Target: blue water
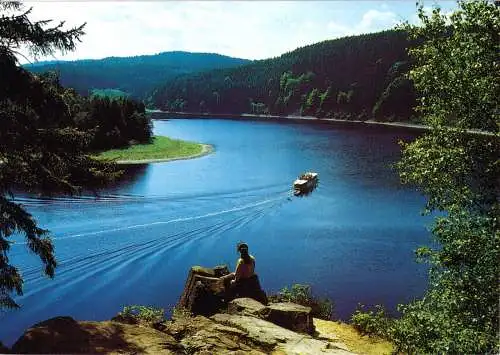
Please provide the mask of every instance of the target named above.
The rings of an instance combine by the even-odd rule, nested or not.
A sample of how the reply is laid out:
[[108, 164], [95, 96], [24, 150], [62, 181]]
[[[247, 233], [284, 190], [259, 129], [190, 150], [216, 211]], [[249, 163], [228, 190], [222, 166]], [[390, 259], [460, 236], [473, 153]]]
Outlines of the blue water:
[[[51, 230], [59, 263], [54, 280], [43, 277], [39, 261], [27, 251], [21, 237], [11, 250], [10, 260], [21, 269], [25, 280], [24, 295], [16, 299], [23, 307], [19, 310], [0, 313], [0, 339], [10, 346], [29, 325], [59, 315], [68, 315], [80, 320], [107, 320], [129, 304], [156, 305], [170, 311], [179, 299], [189, 268], [193, 265], [213, 266], [226, 263], [233, 269], [237, 256], [234, 245], [241, 239], [249, 243], [263, 287], [270, 293], [294, 283], [312, 284], [314, 294], [332, 298], [336, 303], [335, 316], [346, 320], [359, 303], [370, 304], [381, 303], [390, 308], [421, 295], [426, 287], [426, 268], [414, 262], [413, 252], [417, 246], [430, 242], [426, 226], [431, 221], [419, 215], [425, 201], [418, 193], [400, 183], [392, 165], [399, 157], [398, 139], [409, 140], [414, 136], [408, 131], [390, 128], [339, 127], [330, 125], [195, 119], [155, 121], [154, 128], [156, 134], [213, 144], [215, 153], [198, 159], [151, 164], [130, 169], [125, 178], [96, 197], [91, 194], [71, 197], [47, 198], [23, 197], [19, 199], [43, 227]], [[306, 170], [317, 171], [320, 177], [319, 188], [306, 198], [290, 197], [291, 184], [298, 174]]]

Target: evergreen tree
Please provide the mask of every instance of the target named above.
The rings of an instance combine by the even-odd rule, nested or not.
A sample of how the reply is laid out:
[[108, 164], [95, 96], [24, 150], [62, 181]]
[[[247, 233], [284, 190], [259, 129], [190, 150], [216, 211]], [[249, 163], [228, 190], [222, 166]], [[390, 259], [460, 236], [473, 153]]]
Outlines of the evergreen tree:
[[[363, 112], [372, 112], [377, 102], [383, 101], [375, 111], [380, 119], [397, 114], [401, 120], [407, 120], [415, 99], [412, 95], [405, 95], [406, 86], [401, 91], [397, 81], [387, 88], [394, 79], [391, 69], [396, 68], [408, 70], [409, 66], [401, 66], [396, 63], [408, 63], [408, 56], [405, 48], [409, 45], [405, 31], [390, 30], [379, 33], [348, 37], [323, 42], [300, 48], [276, 58], [257, 61], [233, 68], [215, 70], [178, 76], [153, 92], [151, 100], [156, 107], [177, 112], [179, 107], [174, 103], [184, 102], [183, 110], [189, 112], [199, 112], [199, 102], [205, 101], [207, 111], [213, 113], [251, 113], [253, 109], [249, 102], [260, 102], [266, 105], [270, 113], [286, 115], [306, 112], [308, 95], [314, 88], [323, 93], [329, 89], [334, 98], [319, 111], [319, 115], [358, 117]], [[341, 102], [341, 106], [335, 102], [339, 92], [343, 92]], [[214, 91], [218, 93], [220, 100], [218, 105], [213, 95]]]
[[320, 96], [319, 91], [317, 88], [313, 88], [307, 96], [306, 102], [303, 106], [302, 113], [304, 115], [316, 115], [317, 111], [319, 110], [320, 104]]
[[325, 116], [334, 109], [334, 106], [336, 106], [336, 101], [334, 98], [334, 94], [332, 86], [329, 86], [325, 91], [325, 92], [320, 95], [320, 108], [319, 113], [318, 113], [320, 117], [324, 117]]
[[8, 253], [12, 243], [10, 239], [14, 233], [25, 234], [28, 249], [39, 257], [44, 267], [44, 272], [51, 278], [54, 274], [56, 263], [53, 244], [46, 230], [40, 228], [30, 214], [20, 205], [12, 201], [12, 192], [14, 188], [21, 188], [27, 191], [59, 191], [67, 193], [77, 193], [81, 186], [91, 184], [100, 185], [112, 177], [111, 167], [88, 158], [85, 154], [89, 140], [89, 135], [75, 128], [71, 113], [77, 104], [75, 99], [70, 106], [66, 100], [72, 93], [63, 89], [52, 76], [34, 76], [19, 66], [15, 56], [22, 47], [27, 48], [32, 56], [51, 55], [56, 51], [64, 52], [73, 50], [83, 34], [84, 25], [65, 30], [62, 22], [52, 27], [49, 20], [33, 22], [29, 19], [30, 9], [26, 10], [20, 2], [1, 2], [0, 7], [0, 71], [2, 75], [2, 84], [0, 88], [0, 189], [0, 307], [18, 307], [13, 298], [13, 293], [22, 294], [23, 281], [19, 270], [10, 263]]

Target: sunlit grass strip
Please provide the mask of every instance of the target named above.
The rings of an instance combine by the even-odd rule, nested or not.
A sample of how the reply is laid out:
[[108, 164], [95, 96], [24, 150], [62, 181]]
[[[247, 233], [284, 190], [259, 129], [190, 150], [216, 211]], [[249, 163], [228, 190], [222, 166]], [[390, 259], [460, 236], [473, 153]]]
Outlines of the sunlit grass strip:
[[352, 325], [334, 321], [328, 321], [314, 318], [314, 324], [320, 336], [331, 335], [336, 337], [349, 348], [349, 350], [355, 353], [370, 355], [381, 355], [392, 354], [394, 351], [394, 345], [390, 342], [384, 339], [375, 336], [361, 335]]
[[129, 162], [160, 160], [170, 160], [195, 157], [207, 153], [207, 146], [202, 144], [173, 139], [162, 136], [155, 136], [151, 144], [137, 144], [126, 148], [109, 150], [100, 153], [94, 157], [100, 160], [114, 160], [118, 162]]

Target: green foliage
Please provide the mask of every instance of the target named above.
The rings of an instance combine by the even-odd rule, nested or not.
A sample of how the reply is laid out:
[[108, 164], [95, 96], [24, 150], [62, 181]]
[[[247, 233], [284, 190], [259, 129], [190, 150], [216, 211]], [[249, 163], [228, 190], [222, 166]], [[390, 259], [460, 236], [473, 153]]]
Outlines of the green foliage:
[[52, 56], [56, 51], [60, 51], [64, 53], [75, 49], [77, 43], [84, 34], [85, 24], [67, 30], [63, 29], [64, 21], [53, 27], [48, 26], [51, 21], [42, 20], [40, 21], [31, 21], [28, 17], [33, 9], [26, 10], [20, 1], [0, 2], [0, 48], [9, 52], [19, 54], [19, 50], [26, 47], [32, 56]]
[[334, 90], [332, 86], [329, 86], [320, 96], [320, 109], [318, 113], [322, 117], [326, 116], [327, 114], [333, 110], [334, 110], [337, 105], [336, 101], [335, 96]]
[[334, 310], [334, 303], [330, 300], [326, 298], [318, 298], [312, 294], [312, 290], [310, 285], [297, 284], [293, 284], [290, 289], [285, 286], [277, 295], [271, 295], [269, 298], [271, 302], [293, 302], [304, 306], [311, 307], [311, 313], [313, 317], [329, 320], [332, 319]]
[[415, 115], [413, 108], [408, 103], [415, 102], [415, 94], [412, 81], [405, 77], [408, 67], [405, 62], [398, 62], [393, 65], [388, 75], [389, 82], [374, 106], [372, 112], [375, 119], [380, 120], [386, 120], [390, 117], [396, 117], [399, 121], [402, 118], [409, 118]]
[[498, 74], [500, 70], [498, 55], [500, 47], [498, 38], [500, 31], [498, 6], [486, 1], [462, 1], [460, 5], [460, 10], [453, 13], [449, 18], [436, 7], [428, 17], [421, 6], [418, 11], [423, 26], [403, 26], [410, 33], [410, 39], [422, 41], [421, 45], [414, 46], [409, 52], [415, 67], [408, 73], [419, 94], [419, 105], [417, 109], [425, 118], [427, 123], [436, 126], [444, 125], [462, 128], [474, 128], [498, 132], [498, 98], [500, 94], [500, 82]]
[[385, 338], [391, 338], [391, 328], [395, 320], [389, 318], [384, 308], [380, 305], [376, 305], [374, 309], [369, 309], [367, 310], [365, 306], [360, 304], [351, 317], [351, 322], [355, 329], [362, 334], [371, 336], [373, 335]]
[[427, 208], [428, 212], [435, 209], [444, 211], [457, 212], [466, 209], [480, 213], [491, 208], [495, 200], [498, 171], [499, 167], [496, 161], [500, 147], [500, 143], [497, 137], [489, 135], [471, 134], [449, 128], [436, 128], [429, 134], [418, 139], [411, 143], [403, 144], [403, 156], [398, 166], [403, 183], [416, 184], [428, 197]]
[[91, 97], [107, 97], [111, 99], [123, 98], [127, 98], [131, 95], [130, 94], [121, 90], [117, 89], [103, 88], [105, 89], [93, 89], [91, 92]]
[[[398, 167], [403, 182], [416, 185], [428, 198], [426, 211], [440, 210], [446, 213], [436, 219], [431, 232], [438, 248], [424, 247], [417, 250], [418, 260], [430, 263], [430, 282], [428, 290], [423, 298], [400, 308], [403, 317], [395, 323], [393, 338], [398, 350], [411, 353], [488, 353], [498, 351], [499, 308], [500, 287], [498, 282], [500, 253], [498, 185], [500, 146], [497, 101], [500, 85], [498, 56], [500, 24], [500, 8], [486, 1], [460, 2], [460, 9], [448, 18], [435, 8], [429, 17], [420, 6], [419, 14], [422, 26], [405, 26], [411, 37], [423, 39], [409, 52], [416, 63], [409, 76], [413, 81], [420, 99], [417, 111], [421, 113], [424, 121], [432, 126], [432, 131], [411, 143], [403, 144], [403, 155]], [[469, 133], [472, 128], [490, 131], [485, 134]]]
[[205, 53], [194, 53], [175, 51], [149, 55], [145, 55], [129, 57], [112, 57], [96, 60], [85, 60], [50, 62], [44, 62], [25, 65], [25, 68], [34, 73], [41, 73], [49, 71], [56, 71], [60, 74], [62, 85], [73, 88], [82, 95], [87, 95], [95, 90], [106, 90], [110, 88], [125, 92], [135, 99], [145, 99], [158, 86], [163, 84], [178, 75], [219, 68], [230, 68], [249, 63], [249, 60], [229, 57], [217, 54]]
[[[398, 115], [403, 119], [407, 119], [401, 107], [412, 108], [415, 98], [405, 92], [411, 89], [410, 85], [385, 90], [394, 78], [394, 71], [399, 68], [398, 75], [402, 75], [402, 70], [408, 70], [408, 66], [396, 64], [409, 62], [405, 48], [409, 45], [405, 33], [401, 31], [386, 31], [380, 33], [349, 37], [327, 41], [304, 47], [272, 59], [257, 61], [229, 69], [221, 69], [178, 76], [155, 90], [151, 95], [150, 101], [157, 107], [169, 111], [200, 112], [199, 102], [205, 101], [204, 110], [211, 113], [252, 113], [255, 108], [248, 103], [255, 102], [263, 103], [271, 114], [299, 114], [325, 116], [337, 116], [357, 118], [364, 112], [372, 112], [374, 106], [383, 92], [387, 91], [384, 97], [384, 109], [377, 112], [382, 120], [385, 116]], [[343, 92], [341, 101], [342, 105], [338, 106], [336, 100], [339, 92]], [[396, 101], [402, 97], [406, 98], [404, 102]], [[367, 119], [370, 115], [363, 114], [363, 119]]]
[[320, 107], [321, 97], [318, 89], [314, 88], [314, 89], [310, 91], [307, 97], [306, 101], [304, 105], [302, 105], [302, 112], [300, 112], [304, 115], [315, 115], [318, 111]]
[[453, 213], [448, 217], [438, 219], [433, 229], [433, 234], [442, 247], [441, 251], [426, 247], [418, 249], [417, 256], [431, 263], [430, 287], [424, 298], [399, 308], [403, 316], [396, 324], [393, 340], [400, 350], [415, 352], [434, 352], [438, 349], [450, 353], [486, 353], [498, 347], [498, 298], [499, 294], [498, 279], [500, 268], [498, 264], [500, 237], [498, 230], [498, 220], [483, 216], [472, 216], [465, 211], [459, 214]]
[[12, 297], [12, 293], [22, 294], [23, 281], [19, 270], [10, 264], [8, 254], [11, 243], [10, 238], [14, 232], [26, 235], [28, 249], [40, 258], [46, 274], [52, 278], [57, 264], [53, 254], [54, 248], [46, 230], [39, 228], [31, 215], [19, 205], [9, 200], [12, 188], [23, 187], [29, 190], [36, 188], [52, 188], [75, 192], [77, 182], [98, 177], [88, 169], [97, 169], [102, 164], [93, 162], [81, 155], [82, 149], [86, 143], [87, 136], [65, 125], [69, 121], [68, 112], [61, 97], [54, 94], [49, 78], [43, 77], [35, 78], [18, 67], [15, 55], [22, 46], [26, 46], [33, 55], [46, 55], [58, 50], [72, 50], [83, 33], [83, 26], [64, 31], [61, 24], [55, 27], [48, 27], [46, 21], [31, 22], [28, 17], [31, 10], [25, 11], [20, 2], [2, 3], [0, 5], [0, 71], [2, 75], [2, 84], [0, 88], [0, 118], [1, 122], [0, 141], [0, 307], [14, 308], [18, 306]]
[[144, 143], [149, 143], [152, 135], [152, 127], [150, 118], [145, 114], [145, 105], [128, 98], [123, 98], [95, 97], [88, 99], [82, 98], [83, 101], [77, 125], [81, 129], [94, 133], [90, 145], [93, 150], [102, 150], [123, 147], [135, 142]]
[[120, 314], [121, 316], [134, 319], [138, 322], [157, 323], [161, 322], [165, 320], [165, 313], [164, 309], [152, 306], [132, 305], [129, 306], [125, 306]]

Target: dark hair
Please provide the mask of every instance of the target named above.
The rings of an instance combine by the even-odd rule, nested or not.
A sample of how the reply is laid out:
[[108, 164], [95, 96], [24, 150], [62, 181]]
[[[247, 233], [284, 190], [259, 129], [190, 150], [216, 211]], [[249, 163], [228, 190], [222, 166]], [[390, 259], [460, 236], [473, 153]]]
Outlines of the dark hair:
[[246, 265], [247, 264], [251, 263], [251, 259], [248, 252], [248, 246], [246, 243], [242, 242], [241, 242], [237, 244], [237, 249], [241, 256], [241, 257]]

